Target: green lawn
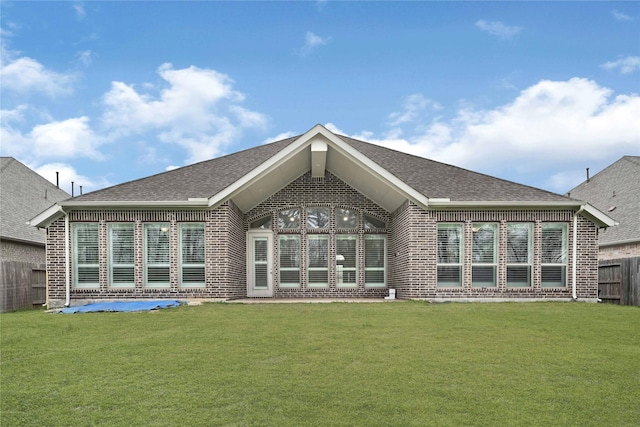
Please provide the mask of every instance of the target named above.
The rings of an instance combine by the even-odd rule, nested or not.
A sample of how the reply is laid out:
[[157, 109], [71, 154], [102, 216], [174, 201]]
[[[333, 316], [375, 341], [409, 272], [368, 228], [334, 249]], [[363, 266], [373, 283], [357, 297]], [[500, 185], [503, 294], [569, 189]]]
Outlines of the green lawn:
[[640, 424], [640, 308], [576, 303], [431, 304], [419, 302], [354, 304], [212, 304], [140, 313], [49, 314], [39, 310], [1, 314], [0, 426], [150, 425], [209, 426], [215, 425], [296, 426], [336, 425], [433, 426], [461, 425], [628, 426]]

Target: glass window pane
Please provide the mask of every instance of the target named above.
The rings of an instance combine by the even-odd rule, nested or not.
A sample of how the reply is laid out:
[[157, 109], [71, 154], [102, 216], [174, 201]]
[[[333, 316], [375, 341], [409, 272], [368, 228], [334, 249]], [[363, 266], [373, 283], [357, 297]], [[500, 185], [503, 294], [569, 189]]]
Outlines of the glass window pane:
[[126, 224], [109, 224], [109, 240], [110, 244], [109, 248], [110, 254], [110, 285], [119, 287], [128, 286], [134, 286], [135, 281], [134, 276], [134, 265], [135, 261], [134, 252], [134, 225], [130, 223]]
[[437, 264], [445, 264], [452, 263], [457, 264], [461, 262], [461, 248], [462, 226], [458, 224], [439, 224], [437, 232], [437, 250]]
[[328, 265], [328, 236], [323, 235], [317, 236], [310, 235], [308, 238], [308, 266], [311, 267], [326, 268]]
[[290, 209], [279, 212], [278, 217], [278, 227], [281, 229], [294, 229], [300, 228], [300, 208], [293, 208], [295, 209]]
[[156, 286], [169, 286], [170, 282], [170, 268], [169, 264], [170, 258], [170, 248], [169, 244], [170, 228], [170, 224], [159, 223], [157, 224], [145, 224], [145, 249], [146, 253], [145, 257], [146, 267], [146, 284]]
[[507, 229], [507, 264], [522, 263], [526, 264], [530, 263], [530, 252], [531, 230], [531, 224], [508, 224]]
[[204, 224], [199, 223], [195, 224], [180, 224], [181, 266], [181, 285], [198, 286], [205, 286], [205, 228]]
[[379, 219], [369, 215], [364, 214], [363, 217], [364, 228], [367, 229], [385, 229], [387, 224], [383, 221]]
[[457, 265], [438, 265], [437, 268], [437, 286], [457, 287], [462, 286], [461, 266]]
[[507, 286], [512, 287], [526, 287], [530, 286], [530, 266], [522, 266], [512, 265], [507, 267]]
[[357, 236], [336, 236], [336, 247], [337, 253], [336, 258], [337, 264], [345, 268], [356, 268], [357, 250]]
[[496, 286], [496, 266], [478, 266], [474, 265], [472, 268], [472, 282], [473, 286], [480, 286], [485, 287], [492, 286]]
[[280, 287], [298, 287], [300, 283], [300, 235], [279, 235], [279, 273]]
[[496, 224], [474, 224], [472, 228], [473, 234], [472, 263], [494, 263], [496, 260], [496, 232], [497, 228]]
[[358, 227], [358, 212], [352, 209], [339, 208], [335, 208], [336, 222], [336, 227], [339, 229], [354, 229]]
[[73, 281], [74, 285], [80, 287], [95, 287], [99, 286], [99, 227], [97, 223], [78, 223], [72, 225], [73, 235], [73, 262], [74, 260]]
[[364, 239], [365, 265], [365, 285], [369, 287], [382, 287], [386, 286], [386, 239], [384, 235], [366, 235]]
[[542, 229], [542, 258], [541, 262], [544, 264], [562, 264], [566, 262], [566, 227], [562, 224], [543, 224]]
[[307, 228], [314, 229], [324, 229], [329, 227], [329, 207], [310, 207], [306, 209], [307, 217]]
[[250, 228], [253, 229], [271, 229], [272, 216], [267, 216], [262, 218], [261, 218], [252, 222], [251, 221]]

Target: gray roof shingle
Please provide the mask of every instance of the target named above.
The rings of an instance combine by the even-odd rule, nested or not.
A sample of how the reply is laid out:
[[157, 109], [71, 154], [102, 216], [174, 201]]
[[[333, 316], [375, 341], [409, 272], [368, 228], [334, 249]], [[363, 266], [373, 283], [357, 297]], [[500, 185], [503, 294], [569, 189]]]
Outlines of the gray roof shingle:
[[69, 198], [69, 194], [58, 188], [50, 182], [17, 160], [11, 157], [0, 157], [0, 238], [44, 244], [46, 239], [45, 230], [40, 230], [27, 224], [30, 219], [59, 201]]
[[640, 241], [640, 156], [623, 156], [623, 157], [573, 189], [568, 193], [573, 198], [577, 198], [586, 201], [607, 214], [620, 224], [615, 227], [611, 227], [600, 233], [599, 244], [607, 244], [625, 241]]
[[[338, 136], [346, 143], [428, 198], [448, 198], [453, 201], [538, 202], [560, 202], [570, 200], [566, 197], [539, 189], [519, 184], [408, 154], [344, 136]], [[199, 163], [85, 194], [74, 199], [78, 201], [185, 201], [189, 198], [210, 197], [227, 187], [296, 140], [297, 136]]]

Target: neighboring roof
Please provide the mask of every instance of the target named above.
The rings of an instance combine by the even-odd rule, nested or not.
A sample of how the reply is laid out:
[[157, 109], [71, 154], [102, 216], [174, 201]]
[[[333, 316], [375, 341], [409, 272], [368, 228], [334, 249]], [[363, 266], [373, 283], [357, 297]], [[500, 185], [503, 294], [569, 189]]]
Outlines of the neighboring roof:
[[608, 245], [629, 242], [640, 241], [640, 156], [624, 156], [567, 193], [573, 198], [577, 198], [588, 202], [617, 221], [620, 225], [608, 229], [600, 233], [599, 241], [601, 245]]
[[39, 213], [56, 203], [71, 196], [17, 160], [11, 157], [0, 157], [0, 238], [41, 244], [45, 243], [46, 235], [44, 230], [39, 230], [27, 224], [29, 220]]
[[[334, 134], [319, 124], [303, 135], [260, 146], [156, 175], [85, 194], [64, 202], [66, 207], [171, 206], [211, 207], [230, 199], [242, 210], [246, 212], [309, 170], [316, 177], [323, 177], [326, 169], [388, 211], [393, 211], [408, 199], [421, 206], [455, 208], [472, 206], [558, 208], [585, 209], [585, 213], [598, 223], [606, 226], [614, 224], [608, 217], [577, 200], [539, 189], [504, 180], [400, 152], [351, 138]], [[56, 205], [32, 220], [35, 225], [46, 226], [51, 218], [62, 213]]]

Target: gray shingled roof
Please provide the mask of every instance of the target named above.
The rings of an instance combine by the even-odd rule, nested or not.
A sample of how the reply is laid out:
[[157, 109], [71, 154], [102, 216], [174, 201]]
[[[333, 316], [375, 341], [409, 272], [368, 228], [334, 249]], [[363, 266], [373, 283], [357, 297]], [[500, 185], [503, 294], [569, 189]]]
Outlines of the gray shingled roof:
[[[448, 198], [453, 201], [542, 202], [560, 202], [569, 200], [568, 198], [554, 193], [523, 185], [389, 149], [373, 144], [343, 136], [339, 136], [342, 140], [416, 190], [430, 198]], [[74, 201], [185, 201], [189, 198], [209, 197], [219, 192], [276, 154], [298, 138], [294, 137], [249, 149], [218, 158], [187, 166], [171, 171], [89, 193], [76, 197]]]
[[599, 244], [607, 244], [624, 241], [640, 241], [640, 156], [624, 156], [572, 190], [568, 193], [572, 198], [576, 198], [586, 201], [611, 217], [618, 222], [618, 226], [609, 228], [600, 233]]
[[46, 235], [44, 230], [40, 230], [27, 224], [29, 220], [55, 203], [69, 198], [69, 194], [58, 188], [50, 182], [17, 160], [11, 157], [0, 157], [0, 238], [44, 244]]

